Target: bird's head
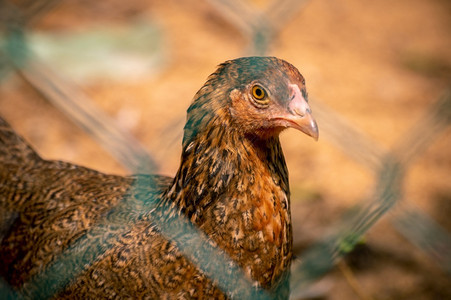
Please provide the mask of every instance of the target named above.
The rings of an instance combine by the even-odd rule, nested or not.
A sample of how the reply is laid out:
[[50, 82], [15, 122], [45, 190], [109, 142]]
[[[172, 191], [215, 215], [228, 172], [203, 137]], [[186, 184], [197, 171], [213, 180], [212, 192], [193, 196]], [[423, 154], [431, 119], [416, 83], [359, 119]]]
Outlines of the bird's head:
[[278, 135], [283, 130], [287, 128], [295, 128], [316, 139], [318, 138], [318, 127], [311, 114], [311, 110], [308, 104], [304, 78], [294, 66], [283, 60], [273, 57], [245, 57], [228, 61], [220, 65], [216, 72], [209, 77], [206, 83], [195, 96], [195, 100], [188, 110], [188, 119], [185, 128], [185, 137], [206, 128], [208, 122], [212, 122], [219, 126], [225, 126], [231, 130], [236, 129], [245, 134], [262, 138], [266, 138]]

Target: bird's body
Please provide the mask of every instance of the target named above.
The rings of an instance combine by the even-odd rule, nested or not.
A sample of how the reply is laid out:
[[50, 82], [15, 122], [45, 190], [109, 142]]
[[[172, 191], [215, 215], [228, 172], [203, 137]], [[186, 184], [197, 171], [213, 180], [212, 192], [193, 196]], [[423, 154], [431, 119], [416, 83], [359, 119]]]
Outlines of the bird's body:
[[[69, 282], [57, 289], [56, 297], [65, 298], [222, 298], [234, 295], [225, 294], [170, 241], [160, 231], [154, 218], [171, 219], [171, 213], [186, 217], [243, 270], [244, 274], [276, 298], [287, 298], [289, 291], [287, 281], [292, 255], [292, 238], [288, 174], [278, 135], [284, 128], [293, 127], [317, 138], [317, 130], [308, 108], [303, 78], [293, 66], [276, 58], [251, 57], [229, 61], [221, 65], [196, 95], [189, 109], [185, 130], [180, 168], [174, 178], [154, 175], [139, 175], [128, 177], [109, 175], [68, 163], [41, 159], [4, 121], [0, 121], [0, 215], [2, 219], [0, 238], [0, 274], [9, 285], [25, 294], [43, 287], [35, 287], [41, 273], [80, 269]], [[60, 267], [53, 267], [58, 260], [67, 258], [67, 252], [77, 258]], [[142, 199], [153, 199], [156, 209], [147, 209]], [[47, 274], [49, 278], [59, 274]]]

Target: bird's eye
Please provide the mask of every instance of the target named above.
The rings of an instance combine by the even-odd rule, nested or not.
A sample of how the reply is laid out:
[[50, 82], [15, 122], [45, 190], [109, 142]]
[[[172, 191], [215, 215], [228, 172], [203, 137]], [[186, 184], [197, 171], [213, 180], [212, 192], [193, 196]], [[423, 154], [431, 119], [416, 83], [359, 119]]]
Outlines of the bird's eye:
[[260, 104], [266, 105], [269, 101], [266, 96], [267, 96], [265, 91], [261, 86], [257, 85], [256, 85], [252, 87], [252, 95], [255, 100]]

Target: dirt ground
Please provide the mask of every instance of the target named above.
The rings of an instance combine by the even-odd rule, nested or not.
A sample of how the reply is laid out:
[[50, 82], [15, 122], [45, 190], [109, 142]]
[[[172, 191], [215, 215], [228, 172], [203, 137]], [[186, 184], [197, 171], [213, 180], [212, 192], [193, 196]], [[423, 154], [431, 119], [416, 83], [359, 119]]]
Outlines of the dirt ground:
[[[390, 150], [425, 121], [429, 107], [451, 86], [451, 3], [445, 0], [360, 1], [356, 0], [310, 0], [288, 21], [275, 36], [267, 53], [287, 60], [297, 67], [306, 79], [310, 98], [331, 108], [354, 128], [385, 150]], [[80, 0], [62, 3], [32, 26], [33, 31], [49, 34], [53, 33], [88, 32], [92, 28], [117, 26], [128, 27], [135, 19], [146, 20], [158, 31], [157, 44], [151, 57], [156, 63], [139, 74], [115, 72], [115, 61], [108, 62], [110, 70], [94, 76], [87, 73], [71, 78], [69, 66], [52, 65], [57, 72], [74, 81], [90, 97], [94, 103], [140, 141], [158, 162], [160, 173], [173, 175], [178, 167], [184, 115], [193, 95], [220, 62], [249, 54], [249, 40], [207, 1], [123, 1], [115, 0], [95, 2]], [[352, 142], [347, 150], [340, 149], [323, 133], [319, 122], [320, 138], [317, 143], [298, 132], [287, 131], [282, 134], [282, 142], [290, 173], [295, 244], [300, 253], [316, 240], [324, 236], [340, 223], [344, 212], [373, 195], [377, 177], [373, 171], [350, 157]], [[396, 212], [387, 215], [369, 231], [364, 242], [341, 263], [312, 288], [312, 293], [303, 298], [315, 299], [451, 299], [451, 279], [445, 271], [395, 230], [391, 221], [398, 216]], [[109, 173], [124, 174], [129, 173], [112, 156], [16, 75], [12, 73], [0, 79], [0, 112], [38, 151], [45, 158], [69, 161]], [[438, 134], [428, 148], [406, 166], [406, 175], [403, 185], [403, 201], [430, 216], [449, 233], [451, 229], [451, 129], [447, 128]], [[267, 1], [250, 1], [258, 9], [264, 9]], [[100, 63], [87, 57], [80, 63], [95, 66]]]

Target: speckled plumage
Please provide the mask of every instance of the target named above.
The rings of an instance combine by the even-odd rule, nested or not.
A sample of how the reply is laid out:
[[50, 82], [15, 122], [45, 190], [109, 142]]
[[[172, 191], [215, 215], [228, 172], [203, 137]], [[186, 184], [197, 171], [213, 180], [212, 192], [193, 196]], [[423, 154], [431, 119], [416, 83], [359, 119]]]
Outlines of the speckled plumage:
[[[86, 264], [75, 278], [59, 290], [55, 297], [60, 298], [222, 298], [227, 297], [179, 251], [174, 243], [166, 240], [152, 221], [157, 211], [146, 211], [140, 204], [143, 198], [156, 200], [159, 208], [169, 206], [187, 217], [244, 270], [245, 274], [277, 298], [284, 299], [289, 295], [288, 279], [292, 253], [292, 237], [288, 174], [278, 135], [284, 128], [294, 127], [317, 138], [317, 129], [305, 100], [306, 95], [303, 77], [293, 66], [277, 58], [251, 57], [224, 62], [196, 94], [189, 109], [184, 132], [183, 147], [180, 167], [174, 179], [155, 175], [143, 175], [127, 177], [108, 175], [86, 168], [63, 162], [42, 160], [2, 119], [0, 123], [0, 214], [3, 218], [0, 236], [0, 276], [13, 287], [26, 293], [35, 276], [47, 268], [64, 250], [86, 251]], [[269, 104], [257, 101], [250, 91], [256, 85], [263, 88]], [[90, 245], [110, 244], [91, 259]], [[107, 239], [114, 234], [116, 239]]]

